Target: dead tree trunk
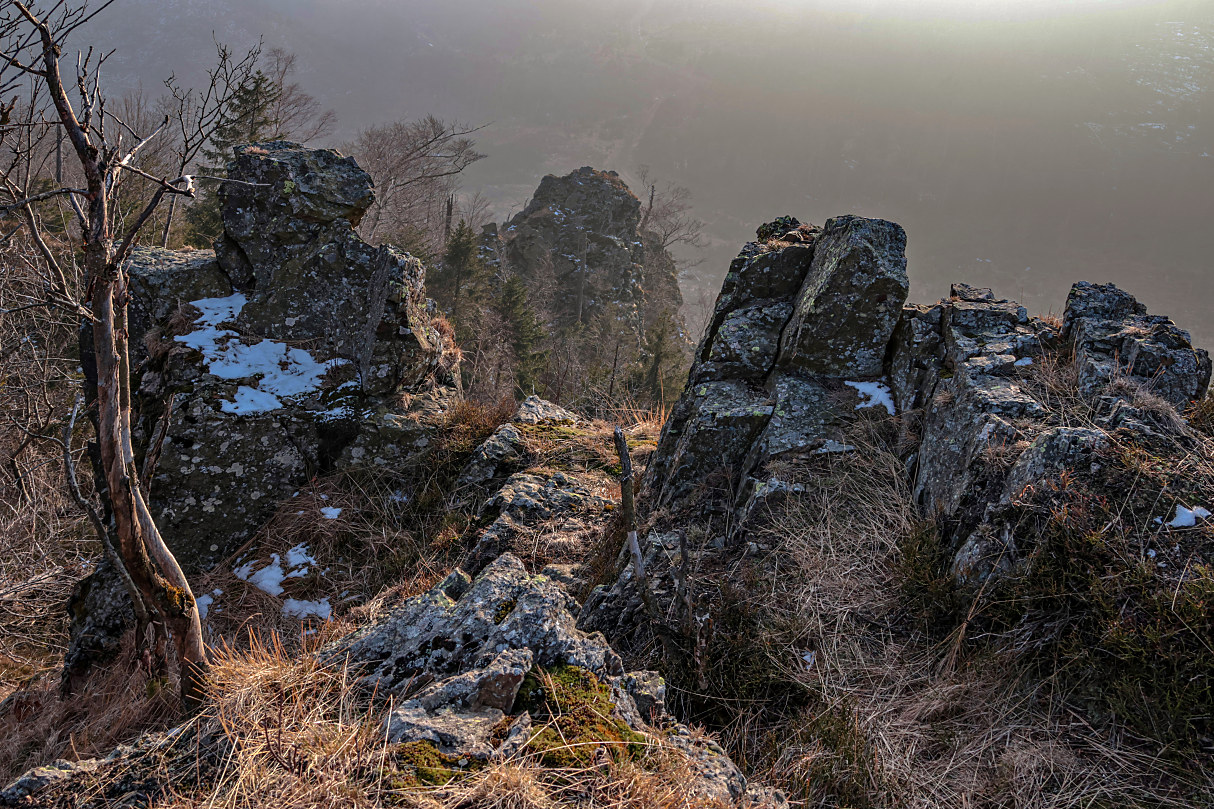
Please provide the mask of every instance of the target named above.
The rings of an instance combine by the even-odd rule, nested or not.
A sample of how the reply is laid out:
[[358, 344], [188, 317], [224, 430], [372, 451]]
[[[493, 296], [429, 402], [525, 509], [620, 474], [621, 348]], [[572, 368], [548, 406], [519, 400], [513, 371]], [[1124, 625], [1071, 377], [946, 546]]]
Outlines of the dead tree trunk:
[[[126, 150], [107, 142], [104, 128], [107, 114], [96, 76], [102, 58], [91, 66], [84, 58], [75, 83], [80, 93], [80, 117], [68, 96], [58, 66], [64, 38], [96, 13], [84, 5], [71, 7], [59, 2], [41, 19], [26, 2], [10, 1], [21, 17], [4, 22], [3, 37], [8, 63], [42, 84], [54, 108], [53, 113], [77, 157], [85, 179], [85, 189], [60, 189], [73, 201], [82, 234], [83, 267], [87, 286], [84, 303], [74, 300], [68, 302], [85, 317], [91, 331], [96, 374], [95, 395], [98, 453], [122, 564], [142, 598], [174, 642], [180, 672], [182, 701], [188, 709], [198, 704], [207, 663], [197, 606], [186, 578], [158, 530], [140, 488], [133, 450], [127, 310], [130, 294], [123, 265], [139, 233], [166, 194], [192, 194], [186, 177], [159, 181], [159, 188], [121, 240], [111, 231], [110, 204], [126, 172], [152, 177], [133, 166], [138, 152], [159, 130]], [[63, 297], [68, 297], [56, 259], [49, 251], [42, 251], [50, 272], [59, 276]], [[27, 62], [22, 55], [27, 48], [32, 56]], [[23, 21], [29, 27], [23, 30], [16, 26]], [[31, 217], [29, 226], [39, 238]], [[176, 187], [186, 181], [186, 190]]]

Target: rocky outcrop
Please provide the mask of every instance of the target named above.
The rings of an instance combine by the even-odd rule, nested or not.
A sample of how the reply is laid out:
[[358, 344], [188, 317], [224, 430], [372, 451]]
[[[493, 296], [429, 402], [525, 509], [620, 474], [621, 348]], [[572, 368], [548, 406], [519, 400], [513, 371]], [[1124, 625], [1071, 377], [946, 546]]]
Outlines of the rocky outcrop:
[[1204, 395], [1211, 377], [1211, 363], [1207, 352], [1194, 350], [1189, 335], [1165, 317], [1147, 314], [1145, 307], [1128, 294], [1111, 284], [1101, 285], [1080, 282], [1073, 287], [1068, 297], [1062, 335], [1074, 346], [1078, 368], [1080, 392], [1086, 396], [1098, 395], [1100, 390], [1119, 377], [1130, 379], [1174, 405], [1181, 408]]
[[[281, 142], [241, 147], [228, 170], [233, 181], [220, 187], [225, 234], [217, 241], [215, 258], [193, 257], [186, 263], [162, 250], [136, 254], [129, 271], [139, 282], [141, 308], [153, 315], [163, 313], [169, 300], [177, 316], [146, 336], [150, 357], [143, 370], [138, 395], [144, 435], [151, 441], [162, 418], [167, 418], [167, 437], [151, 483], [154, 516], [186, 571], [206, 568], [251, 537], [277, 502], [310, 477], [342, 466], [399, 464], [427, 442], [428, 421], [455, 393], [455, 348], [432, 325], [434, 314], [424, 294], [424, 269], [419, 261], [388, 246], [371, 247], [353, 229], [374, 198], [370, 177], [349, 157]], [[409, 408], [402, 403], [403, 392], [414, 397]]]
[[[451, 776], [524, 753], [534, 757], [530, 766], [585, 766], [609, 758], [637, 758], [650, 745], [661, 744], [693, 775], [683, 799], [687, 804], [782, 809], [789, 804], [780, 792], [752, 785], [716, 745], [695, 737], [665, 713], [663, 680], [655, 672], [626, 672], [621, 660], [601, 636], [576, 629], [573, 600], [550, 579], [529, 574], [519, 559], [506, 553], [473, 579], [458, 569], [428, 592], [405, 601], [386, 615], [319, 652], [321, 661], [332, 667], [347, 667], [364, 704], [386, 706], [378, 736], [387, 751], [427, 749], [451, 766]], [[171, 789], [188, 791], [187, 779], [217, 777], [209, 763], [229, 760], [231, 744], [214, 719], [204, 718], [172, 732], [150, 735], [102, 760], [62, 763], [31, 771], [0, 792], [0, 805], [58, 805], [55, 800], [90, 787], [72, 806], [113, 806], [136, 779], [142, 801], [152, 801]], [[195, 761], [195, 766], [172, 767], [178, 760]], [[374, 778], [379, 767], [366, 770]]]
[[[964, 590], [1019, 567], [1032, 557], [1033, 536], [1017, 536], [1017, 506], [1024, 492], [1038, 490], [1067, 470], [1097, 468], [1110, 431], [1129, 428], [1139, 437], [1183, 432], [1176, 410], [1206, 395], [1211, 373], [1209, 354], [1192, 346], [1189, 335], [1165, 317], [1149, 315], [1133, 297], [1111, 285], [1075, 284], [1061, 324], [1030, 316], [1022, 306], [978, 288], [956, 283], [949, 297], [933, 305], [904, 305], [907, 289], [903, 230], [893, 223], [848, 216], [830, 220], [820, 230], [787, 217], [759, 228], [760, 241], [748, 243], [729, 269], [709, 328], [696, 354], [687, 387], [668, 419], [646, 475], [642, 501], [657, 518], [658, 528], [643, 541], [650, 601], [666, 606], [682, 597], [679, 567], [725, 570], [740, 555], [760, 555], [770, 550], [750, 539], [768, 518], [799, 492], [799, 485], [779, 477], [787, 462], [811, 463], [822, 455], [850, 452], [845, 430], [862, 412], [896, 416], [910, 487], [924, 517], [938, 517], [953, 576]], [[592, 592], [580, 617], [582, 628], [604, 631], [619, 644], [648, 643], [645, 627], [652, 613], [628, 568], [615, 582]], [[1064, 369], [1073, 351], [1077, 392], [1093, 415], [1091, 424], [1075, 424], [1056, 402], [1036, 399], [1043, 358]], [[676, 529], [703, 507], [731, 512], [731, 536], [709, 537], [687, 548]], [[1143, 406], [1143, 394], [1154, 394], [1157, 405]]]
[[642, 204], [615, 172], [584, 167], [564, 176], [545, 175], [528, 206], [501, 227], [489, 225], [483, 239], [482, 253], [491, 263], [502, 264], [518, 274], [542, 298], [551, 297], [550, 309], [557, 329], [609, 316], [618, 327], [639, 336], [664, 313], [677, 318], [682, 302], [674, 260], [643, 225]]
[[908, 292], [903, 228], [891, 222], [847, 216], [829, 220], [821, 230], [787, 219], [788, 230], [766, 240], [748, 243], [731, 265], [710, 324], [696, 354], [686, 390], [673, 409], [646, 477], [646, 497], [655, 508], [683, 501], [690, 492], [717, 475], [722, 490], [750, 489], [769, 462], [842, 449], [842, 427], [857, 409], [883, 405], [890, 395], [883, 377], [886, 349]]
[[[343, 468], [405, 464], [427, 445], [435, 421], [458, 396], [458, 348], [433, 325], [435, 310], [424, 294], [424, 266], [416, 259], [389, 246], [372, 247], [353, 230], [374, 197], [371, 179], [351, 158], [280, 141], [238, 148], [220, 191], [224, 229], [214, 252], [137, 249], [130, 262], [132, 344], [140, 346], [134, 371], [142, 450], [151, 453], [150, 501], [157, 524], [188, 575], [206, 570], [252, 538], [278, 504], [311, 478]], [[128, 620], [125, 597], [113, 596], [116, 581], [103, 570], [72, 601], [73, 642], [69, 670], [116, 649], [116, 631]]]

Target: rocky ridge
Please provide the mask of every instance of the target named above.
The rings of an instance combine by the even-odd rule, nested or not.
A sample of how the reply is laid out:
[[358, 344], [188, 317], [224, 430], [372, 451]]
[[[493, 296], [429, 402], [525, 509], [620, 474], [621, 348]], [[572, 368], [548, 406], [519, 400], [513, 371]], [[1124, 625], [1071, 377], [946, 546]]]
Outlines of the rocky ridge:
[[[951, 572], [961, 588], [977, 588], [990, 577], [1021, 569], [1032, 556], [1033, 536], [1017, 536], [1015, 506], [1022, 492], [1042, 488], [1064, 471], [1089, 464], [1110, 431], [1127, 426], [1142, 436], [1160, 430], [1179, 436], [1178, 418], [1141, 403], [1152, 396], [1181, 411], [1206, 396], [1211, 374], [1210, 356], [1165, 316], [1150, 315], [1131, 295], [1113, 286], [1078, 282], [1071, 291], [1061, 323], [1032, 316], [1016, 302], [998, 298], [989, 290], [955, 283], [949, 297], [933, 305], [906, 304], [905, 233], [894, 223], [848, 216], [829, 220], [823, 228], [802, 225], [790, 216], [764, 226], [731, 264], [709, 328], [696, 352], [686, 389], [673, 409], [647, 471], [641, 497], [659, 527], [643, 543], [650, 585], [666, 605], [684, 597], [677, 560], [692, 554], [691, 567], [707, 567], [758, 549], [748, 540], [800, 487], [785, 476], [788, 469], [826, 455], [853, 451], [846, 441], [847, 426], [867, 413], [897, 416], [904, 441], [908, 480], [921, 513], [941, 519]], [[654, 610], [645, 608], [629, 568], [613, 584], [600, 586], [587, 600], [580, 624], [621, 640], [644, 632]], [[1044, 355], [1073, 352], [1079, 393], [1097, 413], [1091, 426], [1068, 425], [1034, 396], [1032, 380]], [[706, 546], [685, 548], [678, 533], [663, 529], [702, 509], [732, 513], [730, 537]], [[1009, 453], [1016, 459], [1010, 466], [992, 461]]]

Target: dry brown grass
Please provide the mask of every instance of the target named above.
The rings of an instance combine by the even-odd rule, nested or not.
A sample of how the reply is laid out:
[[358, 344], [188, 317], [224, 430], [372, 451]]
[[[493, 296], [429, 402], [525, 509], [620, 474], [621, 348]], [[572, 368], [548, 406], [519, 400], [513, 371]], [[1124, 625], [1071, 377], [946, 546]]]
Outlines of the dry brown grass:
[[[447, 783], [420, 782], [401, 767], [398, 746], [387, 744], [381, 732], [387, 706], [357, 694], [347, 667], [322, 665], [313, 654], [298, 655], [272, 635], [264, 639], [255, 637], [239, 651], [227, 646], [217, 653], [209, 684], [212, 704], [197, 723], [217, 729], [219, 756], [207, 754], [210, 769], [193, 783], [175, 782], [167, 795], [153, 804], [161, 809], [261, 807], [283, 809], [402, 806], [430, 809], [550, 809], [575, 806], [584, 809], [666, 809], [720, 806], [695, 794], [696, 778], [682, 751], [657, 739], [641, 760], [616, 762], [609, 756], [586, 768], [545, 768], [528, 755], [476, 764]], [[322, 641], [308, 643], [310, 652]]]
[[[914, 510], [902, 461], [892, 449], [893, 426], [861, 420], [846, 439], [858, 451], [815, 459], [794, 475], [807, 489], [760, 534], [749, 537], [775, 550], [763, 561], [742, 560], [731, 576], [749, 583], [732, 593], [729, 611], [718, 612], [719, 648], [708, 657], [729, 676], [707, 671], [708, 690], [722, 707], [716, 714], [726, 749], [752, 772], [787, 788], [807, 806], [900, 807], [982, 806], [1051, 808], [1079, 806], [1192, 806], [1196, 796], [1214, 797], [1214, 774], [1165, 763], [1158, 745], [1143, 743], [1122, 732], [1094, 728], [1057, 684], [1037, 679], [1012, 656], [980, 645], [961, 648], [959, 638], [925, 631], [908, 613], [904, 587], [916, 536], [933, 531]], [[743, 616], [736, 627], [724, 623], [731, 613]], [[734, 663], [757, 656], [761, 662]]]
[[29, 768], [62, 758], [73, 760], [105, 756], [117, 745], [128, 741], [146, 731], [164, 729], [179, 712], [179, 703], [168, 677], [152, 677], [132, 659], [129, 634], [120, 655], [107, 666], [93, 672], [86, 687], [66, 697], [60, 694], [57, 676], [52, 671], [12, 695], [0, 709], [0, 782], [6, 783]]

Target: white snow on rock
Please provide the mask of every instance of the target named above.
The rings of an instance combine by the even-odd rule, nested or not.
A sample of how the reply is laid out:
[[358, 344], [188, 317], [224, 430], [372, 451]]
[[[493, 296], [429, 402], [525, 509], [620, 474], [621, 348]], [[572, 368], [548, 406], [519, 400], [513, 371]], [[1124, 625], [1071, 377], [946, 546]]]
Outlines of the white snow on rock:
[[300, 600], [292, 598], [285, 599], [282, 609], [284, 615], [301, 619], [316, 618], [327, 621], [331, 618], [332, 612], [328, 597], [316, 601]]
[[1021, 367], [1031, 366], [1033, 363], [1033, 359], [1030, 357], [1024, 357], [1019, 359], [1014, 362], [1014, 366]]
[[861, 402], [855, 409], [860, 409], [879, 406], [884, 406], [891, 416], [896, 414], [895, 405], [891, 391], [884, 382], [867, 382], [845, 381], [846, 385], [854, 388], [863, 398]]
[[328, 369], [349, 362], [345, 360], [334, 360], [326, 363], [318, 362], [306, 351], [275, 340], [262, 339], [252, 344], [245, 343], [236, 332], [220, 326], [235, 319], [247, 301], [244, 295], [237, 293], [227, 297], [202, 299], [191, 303], [203, 314], [195, 321], [196, 330], [188, 334], [177, 336], [175, 340], [201, 352], [206, 360], [209, 373], [219, 378], [232, 380], [259, 377], [256, 387], [242, 385], [238, 387], [233, 401], [221, 403], [223, 412], [238, 414], [267, 412], [282, 407], [282, 398], [295, 396], [317, 390]]

